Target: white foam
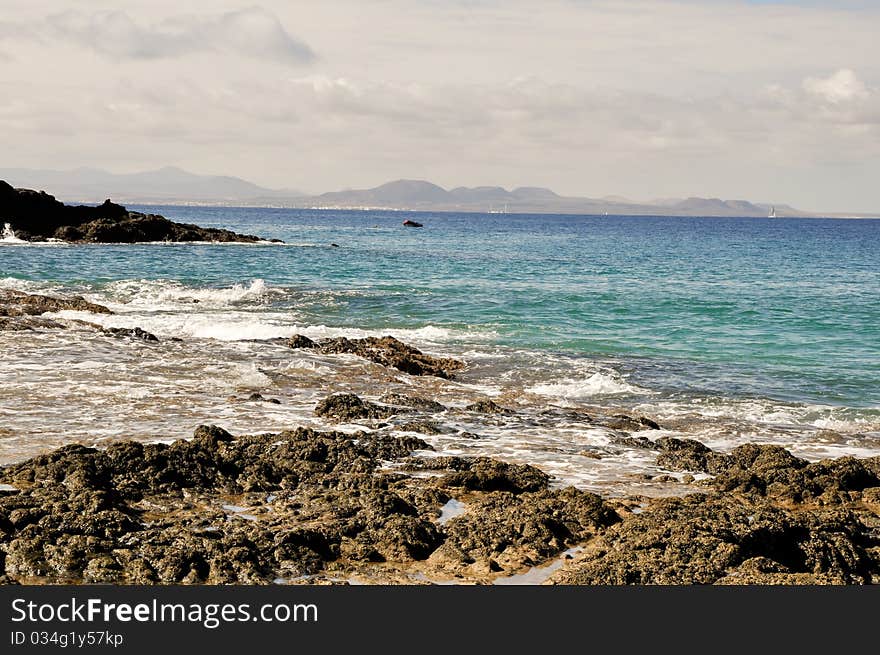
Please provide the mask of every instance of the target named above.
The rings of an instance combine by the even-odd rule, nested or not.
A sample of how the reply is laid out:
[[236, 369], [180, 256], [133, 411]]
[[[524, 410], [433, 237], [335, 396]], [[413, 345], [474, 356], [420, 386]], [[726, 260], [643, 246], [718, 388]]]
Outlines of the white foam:
[[613, 374], [597, 371], [585, 379], [566, 379], [553, 383], [546, 383], [534, 385], [525, 390], [530, 393], [570, 400], [583, 399], [598, 396], [628, 394], [632, 395], [652, 393], [646, 389], [628, 383], [624, 379]]
[[10, 223], [4, 223], [2, 230], [0, 233], [0, 243], [7, 244], [20, 244], [27, 243], [26, 241], [16, 237]]
[[238, 389], [264, 389], [272, 385], [272, 380], [264, 373], [257, 368], [255, 363], [250, 365], [238, 365], [233, 373], [232, 386]]
[[198, 288], [186, 286], [177, 281], [165, 280], [126, 280], [114, 282], [108, 285], [105, 291], [111, 301], [120, 302], [129, 312], [133, 306], [157, 311], [180, 309], [181, 305], [203, 304], [211, 308], [221, 308], [248, 303], [262, 301], [270, 296], [284, 294], [283, 290], [269, 287], [264, 280], [257, 278], [246, 284], [237, 284], [224, 288]]

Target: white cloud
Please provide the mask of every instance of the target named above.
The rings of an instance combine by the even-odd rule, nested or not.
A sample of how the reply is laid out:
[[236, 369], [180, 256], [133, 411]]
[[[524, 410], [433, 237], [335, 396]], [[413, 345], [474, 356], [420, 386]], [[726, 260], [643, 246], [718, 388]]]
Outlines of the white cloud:
[[294, 62], [305, 62], [313, 59], [314, 55], [309, 46], [290, 35], [275, 14], [257, 7], [214, 15], [183, 15], [171, 17], [154, 24], [141, 24], [122, 11], [102, 11], [91, 13], [74, 10], [48, 16], [47, 21], [49, 29], [43, 32], [45, 37], [63, 39], [94, 50], [105, 56], [138, 59], [154, 59], [174, 57], [184, 54], [207, 51], [228, 51], [248, 56]]
[[833, 104], [837, 104], [866, 98], [869, 94], [865, 85], [858, 77], [855, 72], [849, 69], [842, 69], [827, 78], [808, 77], [803, 84], [803, 88], [809, 93]]
[[[654, 197], [705, 195], [784, 201], [806, 207], [878, 210], [880, 192], [871, 181], [880, 176], [880, 45], [875, 33], [880, 11], [721, 1], [522, 0], [465, 2], [259, 0], [266, 9], [242, 9], [239, 0], [190, 0], [184, 17], [179, 0], [127, 0], [123, 13], [105, 11], [123, 5], [109, 0], [77, 0], [75, 12], [51, 18], [55, 0], [3, 0], [13, 6], [0, 21], [0, 48], [25, 66], [0, 61], [0, 121], [6, 165], [59, 168], [86, 165], [127, 170], [174, 164], [201, 171], [242, 175], [264, 184], [319, 190], [376, 184], [397, 177], [421, 176], [450, 187], [461, 184], [546, 185], [565, 193]], [[309, 50], [291, 32], [304, 37], [319, 55], [306, 70], [288, 65], [307, 61]]]

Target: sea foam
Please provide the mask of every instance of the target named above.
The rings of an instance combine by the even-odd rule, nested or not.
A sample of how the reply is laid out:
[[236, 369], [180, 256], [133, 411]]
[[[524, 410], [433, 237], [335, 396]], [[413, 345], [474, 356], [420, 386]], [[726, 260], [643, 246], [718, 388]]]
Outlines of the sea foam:
[[527, 392], [535, 394], [560, 398], [568, 400], [576, 400], [589, 398], [594, 396], [617, 395], [629, 394], [634, 395], [652, 393], [648, 390], [629, 383], [623, 379], [612, 374], [597, 371], [585, 379], [564, 379], [557, 382], [537, 384], [527, 388]]

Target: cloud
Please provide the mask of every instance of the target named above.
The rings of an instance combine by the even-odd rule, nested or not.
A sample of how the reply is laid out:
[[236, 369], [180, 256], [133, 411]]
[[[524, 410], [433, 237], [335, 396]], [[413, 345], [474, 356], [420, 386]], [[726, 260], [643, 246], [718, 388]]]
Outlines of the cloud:
[[865, 85], [858, 77], [855, 72], [849, 69], [842, 69], [827, 78], [818, 78], [810, 77], [803, 81], [803, 90], [831, 104], [838, 104], [866, 98], [869, 94]]
[[257, 6], [216, 15], [184, 15], [173, 17], [151, 25], [140, 24], [123, 11], [87, 13], [73, 10], [47, 17], [49, 36], [66, 40], [91, 49], [108, 57], [134, 59], [154, 59], [169, 58], [197, 52], [226, 51], [253, 57], [295, 63], [309, 62], [314, 59], [314, 54], [308, 45], [292, 36], [284, 27], [276, 15]]

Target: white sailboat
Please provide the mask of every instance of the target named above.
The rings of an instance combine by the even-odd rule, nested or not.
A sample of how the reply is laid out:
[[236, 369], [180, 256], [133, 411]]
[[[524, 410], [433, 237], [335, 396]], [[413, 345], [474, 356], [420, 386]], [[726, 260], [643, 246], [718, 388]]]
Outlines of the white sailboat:
[[771, 206], [769, 211], [768, 218], [776, 218], [777, 216], [775, 208], [775, 206]]

